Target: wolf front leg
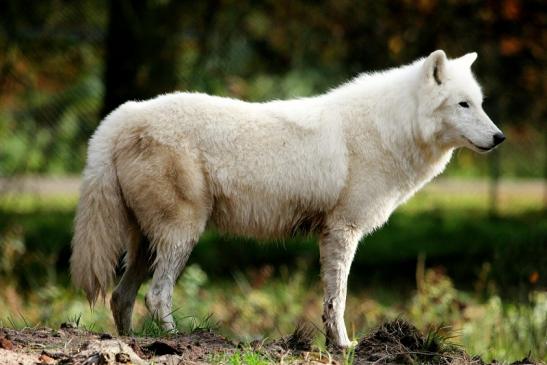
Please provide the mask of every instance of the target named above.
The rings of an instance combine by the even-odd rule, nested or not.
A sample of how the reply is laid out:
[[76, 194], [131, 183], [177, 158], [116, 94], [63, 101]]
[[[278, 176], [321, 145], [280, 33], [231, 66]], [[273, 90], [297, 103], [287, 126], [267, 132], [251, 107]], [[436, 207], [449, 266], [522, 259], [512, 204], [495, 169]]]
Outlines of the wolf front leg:
[[344, 316], [347, 288], [347, 284], [350, 268], [361, 234], [357, 228], [349, 225], [341, 225], [339, 226], [331, 226], [322, 233], [320, 240], [320, 249], [321, 271], [324, 288], [324, 309], [323, 320], [326, 331], [326, 341], [328, 347], [341, 347], [343, 348], [351, 346], [351, 341], [349, 340], [344, 321]]

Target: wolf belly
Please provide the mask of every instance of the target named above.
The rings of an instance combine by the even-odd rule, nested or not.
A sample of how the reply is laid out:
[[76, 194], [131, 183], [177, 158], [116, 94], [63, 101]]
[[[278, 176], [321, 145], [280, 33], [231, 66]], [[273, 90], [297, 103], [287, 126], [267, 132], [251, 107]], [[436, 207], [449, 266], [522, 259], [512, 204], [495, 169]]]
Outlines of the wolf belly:
[[223, 196], [215, 198], [211, 218], [211, 222], [221, 231], [226, 233], [264, 239], [287, 238], [299, 233], [305, 234], [318, 231], [322, 226], [324, 222], [325, 213], [335, 204], [336, 200], [315, 202], [307, 201], [287, 200], [270, 193], [246, 192], [240, 193], [236, 196]]

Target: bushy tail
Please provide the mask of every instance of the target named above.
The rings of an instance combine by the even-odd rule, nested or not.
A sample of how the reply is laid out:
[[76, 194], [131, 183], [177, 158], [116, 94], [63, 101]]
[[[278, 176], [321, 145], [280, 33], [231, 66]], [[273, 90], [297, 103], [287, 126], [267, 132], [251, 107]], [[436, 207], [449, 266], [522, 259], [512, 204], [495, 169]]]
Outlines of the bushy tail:
[[82, 288], [87, 295], [88, 301], [93, 305], [100, 294], [104, 297], [114, 277], [118, 259], [124, 251], [130, 232], [130, 222], [114, 167], [111, 162], [101, 161], [92, 167], [87, 166], [80, 192], [81, 194], [75, 217], [75, 230], [72, 242], [72, 254], [70, 262], [70, 269], [73, 281], [77, 287]]

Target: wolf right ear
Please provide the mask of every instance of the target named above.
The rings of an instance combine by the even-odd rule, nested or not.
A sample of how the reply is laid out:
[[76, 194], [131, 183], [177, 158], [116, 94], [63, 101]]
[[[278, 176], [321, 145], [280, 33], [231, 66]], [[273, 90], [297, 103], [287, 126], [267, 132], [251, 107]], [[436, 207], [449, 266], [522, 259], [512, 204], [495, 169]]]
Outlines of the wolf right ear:
[[436, 50], [429, 55], [425, 60], [423, 65], [423, 69], [425, 74], [426, 81], [432, 83], [439, 85], [441, 85], [445, 79], [446, 73], [446, 66], [447, 58], [445, 52], [442, 50]]
[[456, 61], [461, 63], [465, 65], [467, 67], [471, 67], [471, 66], [475, 61], [477, 58], [477, 53], [475, 52], [470, 52], [472, 53], [467, 53], [466, 55], [459, 57], [461, 58], [456, 59]]

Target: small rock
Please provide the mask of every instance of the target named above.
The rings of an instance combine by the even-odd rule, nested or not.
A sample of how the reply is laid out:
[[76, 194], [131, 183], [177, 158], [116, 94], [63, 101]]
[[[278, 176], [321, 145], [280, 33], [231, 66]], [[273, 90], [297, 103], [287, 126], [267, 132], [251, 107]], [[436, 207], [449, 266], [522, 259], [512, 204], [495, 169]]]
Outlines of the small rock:
[[113, 357], [112, 353], [111, 353], [105, 352], [107, 353], [101, 353], [99, 354], [99, 358], [98, 365], [109, 365], [113, 363]]
[[13, 343], [9, 340], [3, 336], [1, 337], [0, 338], [0, 348], [2, 348], [8, 350], [12, 350], [13, 348]]
[[61, 352], [48, 352], [50, 351], [43, 350], [41, 354], [44, 355], [48, 356], [56, 360], [58, 359], [67, 357], [68, 356]]
[[58, 361], [57, 365], [72, 365], [74, 364], [74, 360], [70, 357], [65, 357], [67, 358], [63, 358]]
[[109, 365], [113, 364], [113, 356], [109, 353], [95, 352], [87, 356], [83, 362], [84, 365]]
[[136, 365], [144, 365], [145, 363], [132, 349], [132, 348], [120, 340], [112, 339], [110, 340], [97, 340], [89, 341], [86, 346], [81, 348], [80, 352], [74, 357], [74, 363], [89, 365], [107, 365], [115, 364], [120, 359], [124, 359], [125, 356], [120, 357], [118, 356], [121, 352], [129, 358], [129, 362]]
[[145, 357], [145, 354], [137, 343], [135, 339], [133, 338], [128, 345], [134, 351], [136, 355], [142, 358]]
[[70, 357], [65, 357], [67, 358], [60, 359], [57, 364], [58, 365], [73, 365], [74, 363], [74, 359]]
[[183, 357], [179, 355], [163, 355], [154, 358], [153, 363], [161, 364], [166, 365], [176, 365], [185, 364]]
[[113, 338], [111, 334], [106, 333], [102, 333], [104, 334], [101, 334], [99, 338], [101, 339], [99, 340], [106, 340], [111, 339]]
[[131, 358], [130, 358], [129, 354], [125, 353], [119, 353], [115, 355], [115, 358], [116, 362], [121, 363], [129, 363], [131, 362]]
[[47, 355], [43, 354], [41, 354], [38, 359], [41, 365], [42, 364], [53, 364], [55, 363], [55, 359]]

